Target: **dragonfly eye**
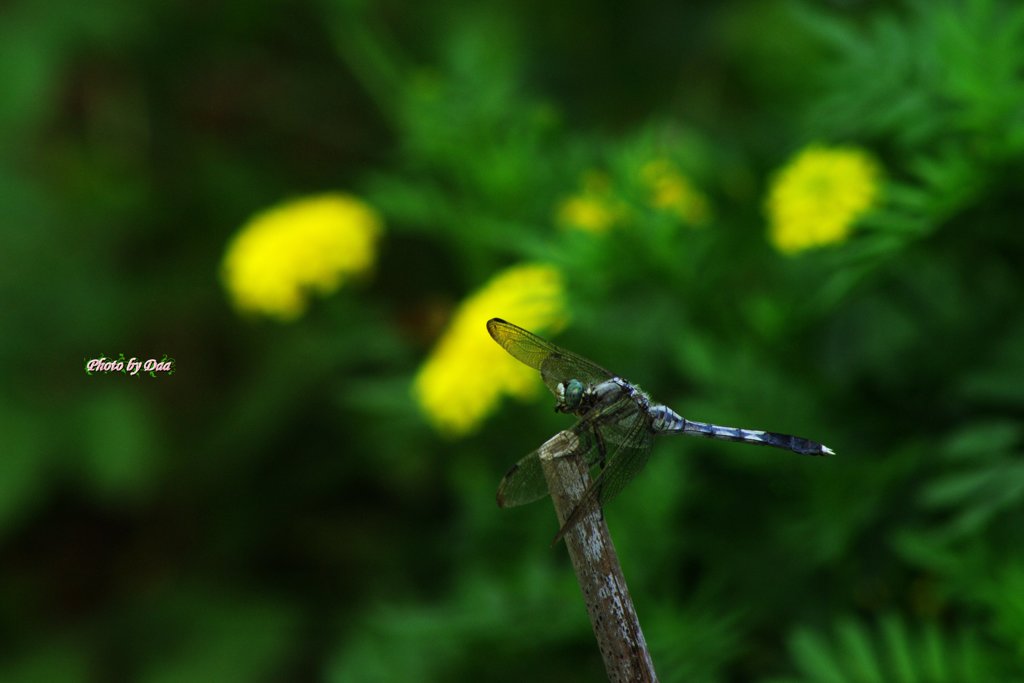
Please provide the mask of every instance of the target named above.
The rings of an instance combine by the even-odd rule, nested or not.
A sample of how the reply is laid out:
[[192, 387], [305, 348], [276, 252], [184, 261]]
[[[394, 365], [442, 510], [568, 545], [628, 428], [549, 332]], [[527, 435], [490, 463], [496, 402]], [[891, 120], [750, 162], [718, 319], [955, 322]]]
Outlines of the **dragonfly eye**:
[[580, 405], [584, 389], [583, 385], [579, 380], [573, 379], [561, 387], [561, 401], [568, 410], [574, 410]]

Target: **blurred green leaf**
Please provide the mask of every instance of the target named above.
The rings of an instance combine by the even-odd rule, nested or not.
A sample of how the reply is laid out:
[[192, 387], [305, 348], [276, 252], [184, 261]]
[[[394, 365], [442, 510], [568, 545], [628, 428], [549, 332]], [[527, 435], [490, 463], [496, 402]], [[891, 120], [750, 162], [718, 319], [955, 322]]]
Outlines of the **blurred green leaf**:
[[38, 421], [35, 416], [20, 409], [8, 405], [0, 407], [0, 433], [4, 434], [6, 452], [0, 459], [0, 537], [13, 529], [37, 507], [42, 504], [52, 467], [49, 451], [52, 447], [44, 424]]
[[148, 620], [159, 616], [160, 622], [152, 626], [160, 641], [144, 644], [145, 649], [153, 652], [149, 665], [138, 680], [148, 683], [169, 683], [181, 680], [239, 682], [277, 679], [297, 638], [295, 616], [290, 608], [259, 597], [197, 591], [184, 591], [171, 597], [171, 601], [157, 605], [154, 613], [147, 615]]
[[44, 647], [21, 653], [13, 659], [0, 664], [0, 680], [11, 683], [39, 683], [44, 681], [55, 683], [86, 683], [95, 679], [90, 658], [81, 645], [65, 639], [52, 639]]
[[1019, 421], [1006, 419], [971, 423], [965, 428], [949, 437], [944, 446], [944, 453], [950, 460], [968, 460], [974, 458], [982, 458], [989, 459], [1009, 452], [1010, 448], [1020, 443], [1024, 432], [1024, 426]]
[[795, 680], [817, 683], [853, 681], [867, 683], [878, 681], [906, 683], [941, 683], [945, 681], [960, 681], [970, 683], [1004, 679], [999, 672], [998, 658], [970, 634], [946, 635], [933, 624], [927, 623], [916, 629], [908, 629], [902, 618], [888, 613], [874, 628], [852, 620], [840, 620], [835, 623], [835, 641], [801, 628], [790, 639], [791, 655], [800, 674], [796, 679], [771, 679], [772, 681]]
[[78, 469], [87, 485], [91, 487], [102, 500], [137, 499], [143, 497], [158, 475], [161, 457], [152, 417], [141, 397], [132, 390], [141, 394], [144, 388], [139, 383], [150, 381], [165, 381], [165, 379], [154, 380], [141, 372], [139, 377], [96, 378], [97, 382], [110, 381], [132, 382], [135, 386], [119, 387], [97, 387], [92, 400], [83, 406], [81, 420], [81, 460], [70, 464], [73, 469]]

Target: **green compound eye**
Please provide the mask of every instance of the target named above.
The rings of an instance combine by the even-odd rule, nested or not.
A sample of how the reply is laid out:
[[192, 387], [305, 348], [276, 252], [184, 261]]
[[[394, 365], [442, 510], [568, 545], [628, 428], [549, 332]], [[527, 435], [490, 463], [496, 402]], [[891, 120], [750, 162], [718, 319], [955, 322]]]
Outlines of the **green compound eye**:
[[576, 409], [580, 404], [584, 389], [583, 383], [575, 379], [571, 379], [564, 386], [562, 401], [565, 406], [571, 411]]

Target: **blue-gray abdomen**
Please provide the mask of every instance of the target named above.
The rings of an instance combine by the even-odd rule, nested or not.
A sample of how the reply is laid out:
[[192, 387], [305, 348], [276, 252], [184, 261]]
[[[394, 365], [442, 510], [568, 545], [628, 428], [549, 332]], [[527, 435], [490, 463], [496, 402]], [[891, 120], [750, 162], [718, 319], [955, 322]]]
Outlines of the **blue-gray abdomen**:
[[664, 405], [651, 405], [648, 411], [652, 419], [652, 427], [655, 432], [667, 432], [682, 431], [687, 421], [673, 410]]

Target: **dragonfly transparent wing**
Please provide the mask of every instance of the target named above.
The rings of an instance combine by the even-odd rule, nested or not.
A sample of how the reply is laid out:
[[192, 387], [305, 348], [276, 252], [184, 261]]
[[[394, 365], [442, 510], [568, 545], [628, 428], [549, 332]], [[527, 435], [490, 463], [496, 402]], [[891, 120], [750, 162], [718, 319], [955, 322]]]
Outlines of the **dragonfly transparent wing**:
[[[522, 458], [506, 472], [499, 485], [497, 496], [498, 506], [504, 508], [524, 505], [549, 495], [549, 491], [540, 460], [540, 448]], [[580, 420], [571, 430], [581, 442], [575, 452], [584, 456], [586, 463], [591, 464], [597, 460], [596, 451], [593, 435], [593, 429], [587, 420]]]
[[545, 384], [557, 396], [556, 388], [559, 383], [565, 383], [572, 379], [578, 380], [585, 384], [597, 384], [613, 377], [611, 373], [587, 359], [572, 353], [517, 326], [499, 318], [488, 320], [487, 328], [492, 338], [511, 355], [525, 364], [539, 371]]
[[497, 493], [497, 502], [499, 507], [505, 508], [523, 505], [547, 496], [549, 492], [545, 477], [541, 466], [538, 449], [523, 457], [506, 472], [499, 485]]
[[[554, 538], [552, 543], [557, 543], [563, 535], [578, 523], [594, 504], [601, 508], [618, 494], [644, 467], [651, 453], [654, 435], [648, 427], [648, 417], [638, 411], [629, 414], [619, 421], [608, 423], [599, 429], [608, 451], [604, 467], [591, 482], [581, 499]], [[588, 465], [599, 464], [598, 448], [592, 448], [587, 455]]]

